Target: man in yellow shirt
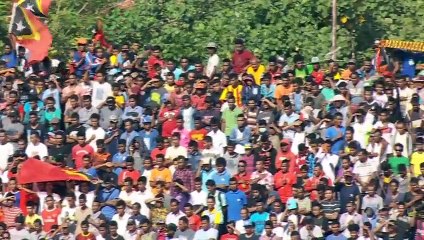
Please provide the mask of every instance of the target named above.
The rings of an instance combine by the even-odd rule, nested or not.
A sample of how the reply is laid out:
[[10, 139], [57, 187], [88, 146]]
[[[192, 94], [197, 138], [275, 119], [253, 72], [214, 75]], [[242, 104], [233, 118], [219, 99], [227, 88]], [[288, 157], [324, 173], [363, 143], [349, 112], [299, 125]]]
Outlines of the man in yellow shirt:
[[211, 196], [210, 195], [207, 199], [207, 209], [203, 211], [202, 216], [208, 216], [212, 225], [215, 229], [219, 229], [219, 227], [222, 223], [223, 225], [223, 215], [221, 211], [216, 209], [215, 206], [215, 197]]
[[265, 72], [266, 70], [265, 66], [261, 64], [260, 63], [258, 59], [254, 58], [255, 59], [250, 60], [250, 64], [247, 68], [246, 72], [249, 74], [253, 75], [256, 85], [260, 86], [261, 82], [261, 78]]
[[411, 173], [416, 177], [421, 175], [420, 165], [424, 162], [424, 138], [420, 137], [422, 138], [417, 138], [416, 146], [416, 150], [412, 153], [411, 158], [410, 165], [411, 163]]
[[230, 97], [231, 93], [233, 97], [234, 95], [236, 105], [239, 107], [242, 107], [242, 95], [243, 85], [239, 82], [238, 77], [238, 75], [234, 74], [230, 74], [230, 80], [229, 85], [225, 88], [223, 90], [221, 94], [220, 99], [222, 101], [226, 101], [229, 95]]
[[25, 218], [25, 224], [27, 228], [33, 228], [34, 226], [34, 222], [38, 219], [42, 220], [41, 216], [37, 215], [39, 214], [35, 214], [35, 204], [32, 202], [28, 202], [27, 205], [27, 216]]

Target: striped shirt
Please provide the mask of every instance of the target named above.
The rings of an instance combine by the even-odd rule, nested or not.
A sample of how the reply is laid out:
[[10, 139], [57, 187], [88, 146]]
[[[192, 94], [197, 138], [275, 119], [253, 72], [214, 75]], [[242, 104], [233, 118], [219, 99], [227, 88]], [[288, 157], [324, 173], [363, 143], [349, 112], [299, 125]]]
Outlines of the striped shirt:
[[15, 219], [18, 215], [22, 214], [22, 212], [20, 208], [16, 207], [3, 207], [2, 210], [3, 210], [4, 218], [4, 222], [8, 227], [9, 228], [15, 227]]
[[336, 212], [340, 212], [340, 205], [339, 201], [323, 201], [321, 202], [323, 213], [326, 214], [330, 214]]

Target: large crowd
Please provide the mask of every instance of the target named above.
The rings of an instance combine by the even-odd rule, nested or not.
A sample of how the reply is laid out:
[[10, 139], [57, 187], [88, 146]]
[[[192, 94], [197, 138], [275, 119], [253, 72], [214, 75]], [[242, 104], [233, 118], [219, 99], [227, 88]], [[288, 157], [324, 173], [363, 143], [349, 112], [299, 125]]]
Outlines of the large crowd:
[[[25, 49], [6, 44], [0, 59], [1, 96], [0, 163], [2, 194], [0, 201], [0, 239], [99, 240], [105, 239], [146, 240], [237, 240], [312, 240], [316, 239], [341, 240], [381, 240], [424, 239], [424, 70], [424, 59], [416, 59], [411, 51], [394, 52], [381, 63], [381, 58], [351, 59], [346, 62], [305, 58], [300, 51], [282, 56], [256, 56], [246, 47], [243, 39], [236, 39], [231, 59], [221, 59], [217, 43], [205, 43], [205, 55], [195, 59], [183, 56], [176, 60], [162, 58], [162, 47], [135, 43], [105, 48], [95, 42], [80, 38], [68, 61], [47, 60], [35, 65], [27, 64]], [[29, 158], [46, 162], [64, 169], [73, 168], [89, 176], [90, 181], [36, 182], [29, 184], [20, 183], [22, 164]]]

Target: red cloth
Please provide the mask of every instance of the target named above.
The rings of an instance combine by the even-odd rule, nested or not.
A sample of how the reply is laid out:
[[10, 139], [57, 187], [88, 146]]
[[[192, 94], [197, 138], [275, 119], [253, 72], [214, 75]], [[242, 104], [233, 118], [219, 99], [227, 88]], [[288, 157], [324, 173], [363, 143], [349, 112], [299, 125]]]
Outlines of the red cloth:
[[[29, 63], [42, 61], [47, 56], [52, 43], [52, 36], [49, 31], [48, 26], [43, 23], [33, 12], [27, 9], [22, 6], [15, 6], [15, 12], [14, 17], [12, 20], [12, 26], [13, 24], [12, 33], [16, 38], [16, 43], [26, 48], [30, 52], [28, 61]], [[22, 26], [23, 30], [20, 29]]]
[[59, 167], [36, 159], [31, 158], [22, 163], [21, 169], [17, 175], [18, 183], [20, 184], [35, 183], [40, 182], [63, 181], [75, 180], [78, 181], [89, 181], [89, 178], [85, 175], [75, 171], [63, 169]]
[[27, 204], [28, 202], [32, 202], [36, 203], [39, 202], [38, 194], [30, 193], [24, 190], [20, 190], [20, 197], [21, 195], [20, 202], [20, 207], [22, 212], [26, 217], [27, 213]]
[[152, 78], [157, 75], [157, 73], [154, 67], [155, 64], [158, 64], [163, 68], [165, 64], [163, 60], [153, 55], [151, 55], [148, 59], [148, 75], [151, 79]]
[[236, 51], [233, 53], [232, 60], [233, 71], [238, 74], [244, 72], [245, 66], [246, 68], [249, 64], [250, 60], [254, 58], [254, 56], [250, 51], [245, 49], [246, 50], [244, 50], [240, 52]]
[[111, 46], [109, 43], [107, 43], [104, 32], [103, 31], [98, 29], [94, 35], [93, 36], [93, 42], [95, 43], [100, 42], [100, 43], [103, 47], [108, 48]]
[[201, 220], [200, 216], [193, 214], [192, 216], [188, 218], [189, 220], [189, 227], [194, 231], [200, 230], [199, 229], [201, 224]]
[[318, 84], [322, 84], [321, 83], [323, 80], [325, 76], [325, 73], [319, 70], [317, 71], [313, 71], [311, 74], [311, 76], [316, 80], [314, 81]]

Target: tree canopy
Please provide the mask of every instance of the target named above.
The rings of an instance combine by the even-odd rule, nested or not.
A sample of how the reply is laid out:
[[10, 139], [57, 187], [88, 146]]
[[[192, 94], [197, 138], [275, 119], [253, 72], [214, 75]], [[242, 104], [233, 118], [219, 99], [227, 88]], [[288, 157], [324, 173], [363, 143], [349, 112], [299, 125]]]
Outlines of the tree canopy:
[[[289, 53], [298, 47], [308, 59], [313, 56], [318, 56], [323, 60], [331, 48], [331, 0], [237, 0], [233, 1], [215, 0], [135, 0], [136, 4], [132, 7], [124, 10], [116, 7], [117, 0], [92, 0], [88, 1], [78, 0], [54, 0], [49, 15], [48, 24], [54, 38], [51, 54], [64, 59], [75, 45], [75, 38], [80, 37], [90, 38], [97, 18], [103, 19], [107, 40], [113, 43], [120, 44], [128, 42], [138, 42], [142, 44], [160, 44], [164, 49], [164, 55], [168, 58], [177, 58], [183, 55], [192, 57], [205, 55], [204, 46], [211, 41], [218, 43], [220, 53], [224, 58], [232, 52], [234, 38], [240, 37], [245, 39], [248, 47], [257, 54], [265, 58], [271, 55]], [[338, 12], [339, 26], [337, 31], [339, 51], [338, 59], [349, 58], [353, 49], [360, 56], [371, 55], [370, 48], [375, 40], [380, 38], [415, 41], [424, 40], [424, 20], [424, 1], [409, 0], [399, 1], [393, 4], [386, 0], [374, 0], [370, 1], [353, 0], [349, 1], [338, 1]], [[6, 42], [9, 17], [4, 17], [0, 22], [1, 41]], [[11, 2], [1, 1], [0, 6], [0, 16], [10, 16]]]

